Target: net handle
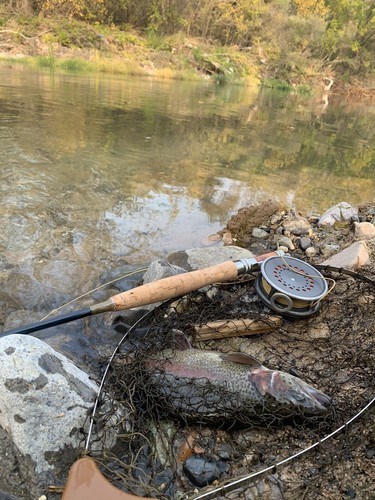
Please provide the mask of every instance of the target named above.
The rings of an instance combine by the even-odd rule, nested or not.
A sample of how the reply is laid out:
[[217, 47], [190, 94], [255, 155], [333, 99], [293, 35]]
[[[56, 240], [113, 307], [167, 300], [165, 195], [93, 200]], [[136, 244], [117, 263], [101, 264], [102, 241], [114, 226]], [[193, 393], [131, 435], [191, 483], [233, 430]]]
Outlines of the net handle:
[[142, 499], [147, 500], [156, 500], [155, 498], [147, 497], [139, 497], [120, 490], [111, 484], [101, 473], [93, 459], [89, 457], [84, 457], [74, 462], [70, 469], [67, 482], [61, 500], [138, 500]]

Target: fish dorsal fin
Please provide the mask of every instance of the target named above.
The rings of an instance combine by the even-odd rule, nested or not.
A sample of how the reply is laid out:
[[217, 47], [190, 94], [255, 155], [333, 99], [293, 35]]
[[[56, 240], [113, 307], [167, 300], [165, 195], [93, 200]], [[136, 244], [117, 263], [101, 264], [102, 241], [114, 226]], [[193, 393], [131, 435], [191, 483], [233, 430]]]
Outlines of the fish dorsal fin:
[[231, 352], [229, 353], [221, 353], [220, 356], [222, 360], [239, 364], [246, 365], [253, 368], [262, 366], [260, 362], [256, 359], [249, 355], [245, 353], [239, 352]]
[[177, 329], [173, 329], [172, 332], [172, 348], [178, 351], [183, 351], [192, 348], [191, 344], [186, 336], [182, 331]]

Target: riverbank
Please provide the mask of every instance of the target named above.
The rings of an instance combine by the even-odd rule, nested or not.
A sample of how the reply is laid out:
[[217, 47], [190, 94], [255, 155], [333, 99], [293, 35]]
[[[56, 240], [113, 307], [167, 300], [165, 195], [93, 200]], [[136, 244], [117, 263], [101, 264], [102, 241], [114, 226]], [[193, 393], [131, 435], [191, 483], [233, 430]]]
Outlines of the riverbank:
[[337, 93], [351, 100], [375, 99], [375, 86], [373, 81], [368, 77], [350, 79], [335, 71], [328, 64], [324, 67], [319, 59], [311, 56], [300, 66], [281, 71], [279, 67], [282, 63], [267, 53], [267, 49], [260, 44], [252, 47], [241, 47], [236, 45], [219, 46], [206, 39], [187, 36], [181, 32], [171, 36], [160, 36], [154, 33], [142, 34], [130, 28], [123, 29], [58, 17], [46, 18], [42, 16], [15, 16], [0, 10], [0, 60], [69, 71], [149, 76], [160, 78], [188, 80], [209, 80], [218, 84], [227, 82], [243, 85], [271, 87], [286, 91], [292, 91], [303, 94], [321, 94], [323, 101], [330, 94]]
[[[225, 245], [190, 249], [170, 254], [165, 261], [154, 261], [140, 282], [147, 283], [169, 276], [263, 253], [284, 246], [285, 255], [300, 258], [299, 267], [305, 262], [323, 265], [329, 289], [315, 314], [276, 317], [256, 292], [252, 278], [220, 283], [188, 295], [164, 308], [156, 308], [153, 316], [146, 320], [156, 328], [129, 332], [121, 351], [111, 361], [110, 377], [105, 386], [106, 396], [98, 407], [89, 448], [110, 479], [135, 494], [172, 499], [194, 492], [194, 498], [208, 487], [227, 487], [232, 499], [269, 497], [276, 498], [368, 498], [374, 490], [368, 465], [374, 456], [373, 414], [368, 406], [373, 397], [374, 339], [373, 306], [374, 302], [375, 208], [373, 203], [355, 207], [343, 202], [317, 217], [306, 217], [272, 203], [243, 208], [228, 221], [225, 231], [241, 246]], [[40, 340], [34, 336], [10, 335], [0, 339], [0, 353], [3, 381], [0, 394], [3, 404], [0, 422], [0, 449], [6, 459], [0, 472], [0, 489], [8, 492], [13, 500], [42, 497], [57, 500], [63, 490], [69, 468], [78, 457], [88, 452], [82, 449], [88, 433], [88, 423], [103, 372], [80, 357], [75, 358], [65, 352], [67, 329], [63, 336]], [[166, 396], [150, 389], [150, 379], [145, 374], [145, 356], [163, 351], [177, 331], [189, 334], [194, 348], [226, 353], [236, 352], [240, 363], [253, 358], [273, 370], [282, 370], [311, 384], [331, 397], [333, 402], [327, 413], [319, 417], [300, 414], [286, 421], [258, 421], [233, 412], [229, 427], [214, 420], [207, 426], [197, 421], [199, 414], [187, 422], [181, 414], [195, 404], [189, 393], [181, 392], [180, 420], [172, 413]], [[106, 315], [106, 327], [97, 328], [93, 317], [85, 328], [85, 341], [95, 344], [98, 362], [105, 365], [122, 335], [139, 317], [141, 311], [130, 310]], [[245, 318], [267, 326], [262, 334], [238, 329]], [[277, 466], [277, 474], [253, 478], [236, 485], [238, 478], [268, 469]], [[107, 353], [102, 345], [110, 330], [118, 333]], [[71, 322], [71, 335], [77, 335], [79, 323]], [[220, 392], [215, 392], [214, 403], [220, 411]], [[30, 310], [26, 319], [20, 320], [22, 310], [13, 319], [18, 321], [30, 321]], [[94, 340], [95, 330], [100, 330], [101, 340]], [[247, 426], [232, 426], [235, 419]], [[229, 392], [222, 392], [221, 397], [234, 397]], [[188, 387], [198, 387], [192, 378]], [[293, 455], [297, 458], [285, 468]], [[269, 389], [265, 379], [262, 390]], [[292, 398], [297, 405], [302, 399]]]

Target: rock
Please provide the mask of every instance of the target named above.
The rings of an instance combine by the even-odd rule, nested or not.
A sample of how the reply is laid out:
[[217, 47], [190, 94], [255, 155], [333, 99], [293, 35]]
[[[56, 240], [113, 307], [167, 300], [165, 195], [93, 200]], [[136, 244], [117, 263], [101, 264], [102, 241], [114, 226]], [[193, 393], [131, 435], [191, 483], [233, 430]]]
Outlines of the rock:
[[300, 238], [299, 243], [300, 248], [304, 251], [312, 245], [311, 243], [311, 239], [304, 236]]
[[[106, 270], [102, 272], [99, 279], [102, 284], [111, 282], [111, 287], [121, 292], [128, 290], [138, 285], [141, 281], [144, 271], [142, 267], [138, 273], [139, 266], [129, 265], [125, 264], [117, 267], [113, 269]], [[97, 301], [101, 300], [105, 301], [105, 297], [101, 298], [98, 297]]]
[[235, 260], [254, 257], [254, 254], [248, 250], [235, 246], [226, 246], [222, 247], [214, 247], [196, 248], [175, 252], [171, 254], [167, 257], [167, 261], [172, 264], [182, 267], [188, 271], [205, 268], [223, 262], [230, 260]]
[[320, 249], [323, 256], [328, 256], [333, 254], [338, 251], [340, 247], [336, 244], [326, 243], [327, 244], [323, 244]]
[[2, 491], [0, 491], [0, 500], [19, 500], [19, 499], [13, 496], [11, 496], [8, 494]]
[[277, 240], [278, 245], [284, 246], [288, 248], [289, 250], [293, 250], [295, 249], [295, 245], [294, 244], [290, 238], [286, 236], [284, 236]]
[[264, 230], [260, 228], [257, 227], [252, 230], [252, 236], [259, 239], [265, 239], [269, 237], [269, 234]]
[[308, 247], [305, 251], [305, 253], [308, 258], [312, 258], [313, 257], [317, 254], [317, 250], [313, 247]]
[[370, 239], [375, 238], [375, 227], [372, 223], [368, 222], [363, 222], [357, 223], [356, 221], [355, 226], [355, 237], [359, 239]]
[[48, 294], [45, 286], [44, 286], [32, 276], [28, 274], [20, 272], [7, 271], [2, 274], [2, 290], [6, 290], [8, 296], [7, 301], [11, 302], [12, 300], [16, 302], [18, 306], [18, 309], [32, 309], [37, 307], [42, 303], [48, 303]]
[[[59, 484], [66, 479], [67, 471], [78, 455], [78, 448], [82, 443], [83, 437], [81, 430], [92, 408], [98, 389], [97, 385], [91, 381], [87, 375], [62, 355], [37, 338], [24, 335], [10, 335], [0, 339], [0, 360], [1, 370], [0, 399], [1, 403], [0, 426], [6, 434], [11, 445], [11, 452], [16, 457], [18, 480], [8, 484], [0, 484], [0, 488], [4, 488], [14, 495], [23, 494], [18, 488], [26, 484], [31, 498], [36, 498], [45, 492], [48, 484]], [[108, 432], [105, 443], [110, 447], [114, 445], [115, 437]], [[4, 468], [5, 456], [3, 452], [2, 468]], [[94, 438], [99, 448], [102, 443]], [[0, 482], [4, 480], [0, 473]]]
[[365, 241], [359, 241], [354, 243], [337, 254], [322, 262], [323, 265], [331, 265], [337, 267], [342, 267], [354, 271], [359, 269], [365, 265], [370, 263], [370, 259], [368, 249]]
[[356, 498], [357, 495], [355, 489], [351, 487], [348, 488], [348, 489], [344, 491], [345, 495], [349, 497], [350, 498]]
[[4, 322], [3, 331], [9, 330], [27, 324], [37, 322], [41, 320], [41, 313], [36, 313], [32, 311], [21, 310], [17, 310], [10, 313], [6, 318]]
[[213, 242], [217, 242], [222, 240], [222, 236], [216, 233], [215, 233], [208, 235], [208, 241]]
[[283, 245], [279, 245], [278, 248], [278, 249], [284, 251], [282, 252], [287, 253], [289, 252], [289, 248]]
[[184, 463], [183, 468], [185, 473], [194, 485], [201, 487], [205, 486], [220, 478], [222, 474], [229, 471], [229, 466], [224, 462], [211, 460], [202, 456], [190, 456]]
[[317, 225], [326, 225], [324, 224], [333, 225], [339, 221], [349, 221], [354, 218], [358, 217], [358, 211], [354, 208], [347, 202], [341, 202], [336, 205], [328, 209], [320, 218]]
[[217, 452], [218, 457], [223, 460], [228, 460], [232, 457], [235, 452], [235, 451], [232, 445], [228, 443], [224, 442], [225, 443], [221, 443]]
[[360, 295], [358, 298], [358, 304], [360, 305], [369, 306], [374, 302], [375, 298], [375, 296], [370, 294], [366, 294], [364, 295]]
[[143, 282], [144, 284], [148, 283], [168, 277], [179, 274], [186, 273], [186, 270], [181, 267], [172, 264], [164, 260], [156, 260], [151, 263], [148, 268], [143, 277]]
[[248, 500], [264, 499], [271, 500], [283, 500], [286, 498], [285, 494], [283, 490], [283, 482], [279, 480], [278, 474], [274, 474], [266, 477], [265, 479], [261, 479], [253, 484], [250, 488], [246, 489], [242, 498], [246, 498]]
[[284, 231], [288, 231], [293, 234], [297, 236], [307, 235], [312, 229], [310, 224], [308, 220], [302, 217], [295, 219], [287, 220], [283, 222]]
[[329, 326], [325, 323], [320, 323], [316, 325], [312, 325], [309, 329], [309, 336], [311, 339], [324, 340], [330, 338], [330, 331]]
[[227, 231], [228, 232], [223, 233], [222, 238], [222, 240], [225, 246], [232, 245], [233, 245], [233, 238], [231, 232]]
[[279, 223], [282, 218], [284, 214], [285, 213], [277, 213], [273, 215], [272, 215], [270, 219], [270, 224], [273, 225]]

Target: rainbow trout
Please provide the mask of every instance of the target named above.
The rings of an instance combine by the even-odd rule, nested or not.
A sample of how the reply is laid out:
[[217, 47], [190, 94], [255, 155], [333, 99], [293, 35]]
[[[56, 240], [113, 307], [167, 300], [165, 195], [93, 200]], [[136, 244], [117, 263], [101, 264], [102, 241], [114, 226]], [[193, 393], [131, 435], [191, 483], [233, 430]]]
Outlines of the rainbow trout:
[[148, 359], [147, 366], [150, 376], [150, 383], [156, 390], [157, 401], [161, 408], [185, 418], [199, 419], [203, 421], [217, 418], [241, 421], [245, 423], [256, 417], [262, 419], [271, 420], [299, 415], [317, 415], [324, 414], [330, 406], [331, 401], [329, 397], [297, 377], [281, 371], [268, 369], [255, 359], [248, 355], [240, 352], [224, 353], [196, 349], [189, 347], [182, 350], [167, 349]]

